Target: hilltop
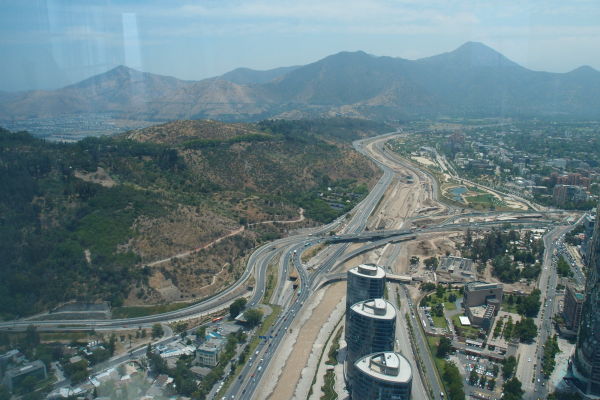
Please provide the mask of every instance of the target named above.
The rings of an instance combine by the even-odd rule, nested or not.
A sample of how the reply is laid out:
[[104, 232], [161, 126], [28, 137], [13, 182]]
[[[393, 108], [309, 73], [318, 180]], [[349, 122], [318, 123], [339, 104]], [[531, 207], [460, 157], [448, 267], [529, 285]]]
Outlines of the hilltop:
[[[237, 277], [244, 266], [244, 257], [259, 243], [280, 236], [284, 230], [331, 220], [360, 200], [377, 178], [377, 168], [341, 141], [322, 136], [320, 130], [359, 135], [379, 133], [388, 128], [383, 125], [351, 120], [335, 119], [318, 123], [266, 121], [260, 124], [232, 125], [208, 121], [178, 121], [130, 132], [116, 137], [88, 138], [76, 143], [49, 143], [26, 134], [0, 130], [0, 178], [4, 185], [0, 199], [0, 259], [5, 260], [0, 266], [0, 317], [9, 318], [33, 314], [72, 300], [109, 300], [113, 306], [155, 304], [167, 301], [193, 301], [221, 289]], [[318, 195], [332, 187], [344, 209], [332, 207]], [[288, 221], [298, 219], [301, 206], [307, 219], [296, 225], [248, 224], [270, 220]], [[174, 255], [196, 250], [194, 255], [179, 259], [170, 259]], [[199, 250], [217, 238], [233, 234], [211, 247]]]

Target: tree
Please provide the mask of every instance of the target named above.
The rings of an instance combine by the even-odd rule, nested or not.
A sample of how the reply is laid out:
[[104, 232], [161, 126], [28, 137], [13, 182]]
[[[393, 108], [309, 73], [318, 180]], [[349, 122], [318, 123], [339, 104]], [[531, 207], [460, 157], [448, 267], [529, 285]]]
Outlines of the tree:
[[511, 339], [513, 335], [513, 329], [514, 325], [512, 319], [513, 318], [509, 316], [508, 320], [507, 321], [504, 325], [503, 335], [504, 337], [507, 341]]
[[453, 303], [457, 300], [457, 296], [453, 293], [450, 293], [448, 296], [448, 302]]
[[493, 333], [493, 337], [496, 338], [501, 335], [503, 325], [503, 321], [500, 319], [499, 319], [496, 324]]
[[521, 302], [517, 305], [517, 309], [518, 313], [527, 317], [535, 317], [538, 313], [541, 305], [540, 298], [541, 293], [539, 289], [534, 289], [531, 293], [523, 298]]
[[419, 263], [420, 259], [420, 258], [416, 256], [412, 256], [410, 259], [410, 264], [413, 265], [417, 265]]
[[495, 387], [496, 383], [496, 380], [492, 378], [488, 381], [488, 389], [491, 391], [493, 391]]
[[246, 320], [247, 324], [251, 327], [257, 326], [261, 323], [263, 315], [262, 311], [258, 309], [250, 309], [244, 312], [244, 317]]
[[88, 365], [88, 361], [84, 359], [75, 363], [65, 365], [64, 369], [66, 374], [70, 379], [74, 383], [78, 383], [83, 381], [87, 379], [89, 375]]
[[161, 324], [159, 323], [157, 323], [153, 325], [152, 330], [152, 338], [158, 338], [163, 336], [164, 334], [164, 330]]
[[424, 292], [428, 292], [433, 290], [436, 289], [436, 285], [434, 283], [430, 282], [425, 282], [420, 285], [420, 290]]
[[436, 297], [441, 298], [439, 299], [443, 298], [445, 292], [445, 288], [443, 285], [439, 284], [438, 284], [436, 288]]
[[560, 350], [558, 344], [556, 334], [552, 337], [548, 338], [544, 346], [544, 355], [543, 359], [542, 370], [545, 376], [548, 377], [551, 375], [555, 367], [555, 356]]
[[497, 376], [499, 372], [499, 368], [497, 364], [495, 363], [494, 362], [492, 369], [492, 373], [494, 377], [498, 377]]
[[188, 326], [187, 322], [183, 321], [176, 324], [175, 325], [175, 332], [181, 334], [182, 336], [180, 337], [185, 338], [186, 335], [187, 337], [187, 333], [186, 331]]
[[109, 339], [108, 348], [109, 354], [110, 352], [110, 356], [113, 356], [115, 352], [116, 346], [116, 337], [115, 333], [112, 333]]
[[247, 302], [247, 299], [242, 297], [235, 300], [229, 307], [229, 311], [231, 318], [234, 318], [238, 316], [243, 310], [244, 309]]
[[516, 368], [517, 362], [516, 358], [514, 356], [510, 356], [504, 360], [503, 363], [502, 375], [505, 380], [511, 378]]
[[534, 340], [537, 335], [537, 328], [533, 319], [531, 318], [526, 318], [520, 321], [515, 324], [514, 331], [515, 335], [518, 336], [521, 342], [530, 343]]
[[438, 317], [443, 317], [444, 313], [444, 308], [442, 303], [438, 303], [433, 306], [432, 311], [433, 314]]
[[24, 340], [24, 347], [28, 350], [32, 350], [37, 347], [40, 343], [40, 337], [36, 327], [32, 325], [29, 325], [26, 329]]
[[440, 358], [444, 358], [449, 354], [452, 349], [451, 341], [449, 338], [442, 336], [440, 339], [437, 350], [436, 355], [436, 356]]
[[479, 384], [483, 389], [486, 386], [487, 380], [486, 376], [484, 375], [483, 375], [480, 377]]
[[565, 260], [563, 256], [562, 256], [558, 259], [557, 264], [557, 273], [562, 277], [569, 277], [573, 276], [573, 273], [569, 265]]
[[198, 328], [195, 333], [197, 339], [204, 339], [206, 335], [206, 327], [204, 326], [202, 326]]
[[465, 240], [464, 245], [465, 247], [469, 247], [472, 246], [473, 242], [473, 238], [472, 233], [470, 229], [467, 229], [465, 236]]
[[524, 393], [521, 382], [515, 377], [505, 382], [503, 386], [504, 400], [521, 400]]
[[168, 367], [165, 360], [159, 354], [152, 351], [148, 354], [147, 352], [148, 358], [148, 363], [151, 370], [157, 374], [167, 373], [168, 371]]
[[472, 369], [469, 376], [469, 384], [473, 386], [476, 385], [479, 379], [479, 375], [477, 373], [475, 369]]
[[436, 269], [438, 266], [438, 259], [435, 257], [431, 257], [424, 260], [424, 262], [425, 266], [429, 269]]
[[449, 400], [464, 400], [465, 398], [464, 390], [463, 385], [463, 380], [458, 369], [454, 363], [447, 361], [444, 364], [444, 370], [442, 376], [443, 381], [446, 388]]

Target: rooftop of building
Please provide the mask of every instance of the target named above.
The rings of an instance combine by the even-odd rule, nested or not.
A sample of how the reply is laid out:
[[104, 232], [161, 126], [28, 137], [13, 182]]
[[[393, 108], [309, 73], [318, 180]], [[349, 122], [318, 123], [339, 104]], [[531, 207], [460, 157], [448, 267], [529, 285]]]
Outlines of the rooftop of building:
[[376, 279], [380, 279], [385, 278], [385, 272], [383, 268], [379, 266], [372, 264], [362, 264], [349, 270], [348, 273], [364, 277]]
[[377, 298], [359, 302], [351, 306], [351, 310], [359, 314], [367, 316], [372, 318], [383, 319], [392, 319], [396, 317], [396, 310], [394, 306], [390, 303], [383, 299]]
[[10, 369], [6, 371], [6, 376], [13, 377], [28, 373], [34, 370], [41, 369], [45, 368], [45, 364], [39, 360], [34, 361], [21, 366]]
[[220, 339], [216, 339], [214, 338], [208, 340], [198, 347], [199, 352], [200, 351], [208, 351], [210, 352], [218, 350], [224, 345], [224, 341]]
[[412, 369], [407, 359], [398, 353], [392, 352], [382, 352], [368, 355], [359, 359], [355, 364], [355, 368], [365, 374], [382, 381], [400, 383], [409, 383], [412, 379]]
[[477, 317], [483, 318], [485, 315], [487, 308], [488, 307], [484, 305], [482, 306], [470, 307], [469, 310], [472, 316]]
[[491, 283], [479, 281], [473, 281], [475, 282], [470, 282], [466, 284], [465, 285], [465, 290], [471, 291], [478, 290], [495, 289], [499, 288], [501, 289], [503, 288], [503, 284], [499, 283]]

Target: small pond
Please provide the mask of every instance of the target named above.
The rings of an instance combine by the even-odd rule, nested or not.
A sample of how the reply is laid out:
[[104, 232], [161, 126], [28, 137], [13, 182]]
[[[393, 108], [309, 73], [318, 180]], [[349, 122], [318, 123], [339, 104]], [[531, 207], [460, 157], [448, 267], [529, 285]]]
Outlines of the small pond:
[[466, 193], [469, 190], [465, 187], [463, 186], [460, 186], [449, 189], [449, 191], [453, 196], [453, 200], [459, 202], [463, 202], [462, 195]]

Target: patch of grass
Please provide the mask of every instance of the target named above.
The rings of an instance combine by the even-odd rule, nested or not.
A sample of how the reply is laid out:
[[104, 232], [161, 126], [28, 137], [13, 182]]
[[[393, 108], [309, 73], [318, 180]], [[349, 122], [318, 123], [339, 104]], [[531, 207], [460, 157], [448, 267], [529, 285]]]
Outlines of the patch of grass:
[[447, 323], [445, 317], [441, 317], [433, 315], [432, 316], [432, 317], [434, 324], [435, 327], [444, 329], [448, 328]]
[[311, 247], [301, 254], [301, 261], [304, 263], [308, 262], [311, 258], [312, 258], [326, 246], [325, 243], [318, 243], [320, 244]]
[[324, 384], [321, 388], [324, 393], [324, 395], [319, 399], [324, 400], [335, 400], [338, 398], [337, 394], [334, 389], [335, 381], [335, 374], [333, 369], [328, 369], [325, 375], [324, 380]]
[[440, 375], [440, 377], [443, 373], [444, 369], [444, 364], [445, 360], [436, 356], [440, 338], [435, 336], [427, 336], [427, 339], [431, 354]]
[[456, 303], [448, 301], [450, 294], [454, 294], [458, 298], [462, 297], [458, 290], [453, 290], [451, 291], [447, 290], [442, 298], [438, 298], [435, 293], [428, 296], [428, 305], [432, 307], [439, 303], [443, 303], [445, 310], [451, 311], [456, 309]]
[[479, 329], [471, 326], [463, 326], [461, 325], [459, 317], [461, 316], [457, 314], [452, 317], [452, 321], [454, 325], [454, 326], [459, 328], [461, 332], [461, 336], [472, 339], [478, 339], [479, 335]]
[[445, 301], [444, 304], [444, 308], [449, 311], [457, 310], [456, 309], [456, 304], [452, 302]]
[[173, 303], [150, 306], [139, 306], [117, 307], [112, 309], [112, 314], [113, 318], [117, 319], [122, 318], [129, 318], [140, 317], [163, 313], [177, 310], [186, 307], [193, 305], [195, 303], [181, 302]]
[[516, 301], [512, 303], [514, 304], [510, 304], [506, 301], [506, 297], [504, 297], [501, 306], [501, 310], [507, 312], [511, 313], [518, 314]]
[[336, 334], [333, 339], [333, 342], [328, 353], [328, 359], [325, 364], [331, 365], [335, 365], [339, 362], [337, 362], [337, 357], [339, 349], [339, 341], [341, 336], [342, 330], [341, 326], [336, 333]]
[[270, 302], [277, 282], [279, 278], [278, 275], [278, 269], [277, 267], [278, 261], [274, 261], [273, 263], [269, 265], [267, 273], [267, 279], [264, 298], [264, 302]]
[[42, 342], [61, 341], [70, 341], [85, 340], [94, 334], [90, 331], [86, 332], [76, 331], [78, 332], [40, 332], [40, 339]]

